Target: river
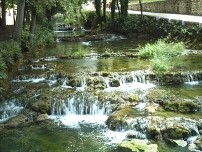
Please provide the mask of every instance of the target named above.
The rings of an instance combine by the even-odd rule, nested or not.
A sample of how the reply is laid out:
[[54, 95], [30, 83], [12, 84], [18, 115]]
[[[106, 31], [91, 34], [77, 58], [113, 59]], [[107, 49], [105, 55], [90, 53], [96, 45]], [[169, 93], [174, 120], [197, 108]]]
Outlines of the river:
[[[124, 95], [136, 92], [143, 104], [139, 104], [139, 108], [144, 105], [144, 97], [147, 92], [156, 88], [164, 89], [179, 96], [191, 98], [201, 97], [202, 85], [201, 81], [194, 80], [181, 85], [161, 86], [145, 80], [144, 73], [150, 68], [150, 61], [131, 57], [122, 56], [122, 54], [137, 52], [138, 46], [146, 43], [137, 39], [127, 38], [118, 35], [114, 35], [109, 39], [98, 41], [76, 42], [58, 42], [56, 48], [51, 48], [37, 52], [35, 57], [25, 59], [23, 64], [19, 68], [16, 74], [11, 81], [12, 85], [11, 95], [0, 104], [0, 118], [2, 123], [9, 119], [27, 111], [34, 111], [32, 116], [31, 112], [29, 117], [33, 117], [44, 110], [39, 108], [41, 111], [36, 110], [42, 101], [46, 101], [50, 102], [50, 110], [48, 110], [49, 120], [42, 122], [34, 123], [28, 126], [6, 129], [1, 129], [0, 136], [0, 151], [5, 152], [99, 152], [124, 152], [116, 146], [126, 138], [127, 131], [123, 130], [111, 131], [106, 124], [107, 117], [112, 113], [112, 109], [107, 97], [114, 94]], [[185, 60], [189, 59], [189, 63], [177, 70], [182, 71], [200, 70], [202, 65], [199, 61], [202, 56], [185, 56], [180, 60]], [[159, 152], [188, 152], [187, 148], [182, 148], [178, 146], [172, 146], [168, 145], [163, 142], [159, 142]], [[80, 58], [69, 58], [68, 55], [80, 50], [87, 52], [88, 56]], [[99, 55], [107, 52], [118, 52], [121, 54], [111, 57], [102, 57]], [[140, 111], [139, 115], [145, 115]], [[102, 85], [97, 83], [102, 81]], [[116, 81], [112, 80], [116, 77]], [[117, 81], [119, 85], [116, 85]]]

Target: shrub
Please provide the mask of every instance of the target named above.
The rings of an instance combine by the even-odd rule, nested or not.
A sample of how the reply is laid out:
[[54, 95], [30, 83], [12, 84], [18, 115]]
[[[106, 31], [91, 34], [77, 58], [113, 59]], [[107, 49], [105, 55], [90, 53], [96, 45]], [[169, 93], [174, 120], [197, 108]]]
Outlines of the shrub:
[[54, 43], [55, 43], [55, 38], [53, 32], [47, 29], [42, 29], [44, 30], [39, 30], [35, 33], [33, 41], [32, 49], [34, 50], [40, 48], [45, 48], [43, 47], [48, 46]]
[[170, 70], [172, 66], [170, 62], [170, 59], [173, 57], [181, 55], [184, 50], [185, 50], [185, 46], [184, 43], [180, 42], [175, 43], [173, 42], [168, 42], [164, 39], [162, 39], [159, 40], [153, 44], [147, 44], [143, 47], [139, 47], [139, 52], [138, 54], [140, 58], [149, 59], [151, 59], [152, 63], [152, 68], [157, 72], [164, 72]]
[[6, 74], [8, 70], [12, 69], [12, 67], [18, 59], [22, 56], [21, 52], [21, 48], [20, 48], [19, 44], [14, 41], [11, 40], [11, 41], [4, 42], [0, 43], [0, 94], [2, 93], [3, 87], [3, 83], [7, 77], [7, 74]]
[[11, 41], [1, 43], [0, 46], [0, 52], [1, 58], [4, 62], [7, 68], [11, 68], [11, 67], [15, 62], [15, 60], [16, 62], [18, 58], [22, 56], [21, 52], [21, 48], [20, 48], [19, 44], [14, 41], [11, 40]]

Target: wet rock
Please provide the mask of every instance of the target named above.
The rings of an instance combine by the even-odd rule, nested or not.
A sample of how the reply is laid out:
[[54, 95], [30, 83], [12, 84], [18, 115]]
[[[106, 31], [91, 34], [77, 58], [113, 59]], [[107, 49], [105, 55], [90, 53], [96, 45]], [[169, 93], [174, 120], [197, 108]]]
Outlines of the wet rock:
[[191, 136], [196, 135], [198, 134], [198, 130], [196, 126], [196, 121], [184, 118], [177, 117], [169, 118], [165, 118], [157, 116], [137, 117], [132, 116], [132, 112], [128, 109], [123, 109], [118, 112], [115, 112], [111, 115], [109, 117], [106, 123], [110, 129], [115, 130], [127, 129], [129, 128], [132, 130], [134, 130], [146, 135], [148, 139], [152, 139], [156, 140], [161, 139], [186, 139], [190, 137]]
[[177, 99], [179, 100], [169, 102], [165, 102], [163, 105], [163, 108], [168, 111], [182, 112], [184, 113], [191, 112], [195, 112], [199, 110], [200, 108], [200, 106], [196, 103], [191, 100], [183, 100]]
[[37, 117], [37, 121], [40, 122], [48, 119], [48, 114], [41, 114]]
[[145, 107], [145, 111], [147, 114], [151, 114], [155, 113], [159, 106], [158, 104], [154, 103], [149, 106]]
[[41, 114], [45, 114], [50, 113], [51, 109], [50, 111], [51, 107], [51, 105], [50, 101], [49, 101], [46, 99], [40, 99], [39, 101], [32, 103], [30, 107], [31, 107], [32, 110], [36, 112], [40, 112]]
[[132, 152], [158, 152], [158, 148], [157, 144], [150, 144], [145, 140], [134, 139], [129, 141], [124, 141], [118, 146], [124, 148], [132, 150], [130, 151]]
[[71, 80], [70, 78], [68, 85], [72, 86], [73, 87], [81, 87], [81, 81], [80, 80], [76, 78], [72, 78]]
[[133, 103], [137, 103], [139, 100], [138, 96], [135, 94], [133, 94], [129, 96], [129, 102]]
[[126, 118], [125, 120], [123, 116], [123, 118], [118, 116], [114, 114], [114, 115], [109, 116], [106, 122], [107, 125], [110, 129], [115, 131], [116, 130], [120, 130], [126, 126], [127, 126]]
[[25, 115], [21, 114], [22, 115], [19, 115], [10, 119], [6, 124], [5, 126], [9, 128], [13, 128], [18, 127], [24, 125], [27, 121], [27, 117]]
[[147, 94], [147, 99], [151, 102], [159, 104], [163, 109], [167, 111], [171, 111], [185, 113], [195, 112], [200, 110], [201, 108], [201, 104], [195, 100], [188, 99], [184, 99], [177, 97], [170, 93], [165, 90], [160, 90], [156, 89]]
[[119, 87], [120, 85], [120, 84], [119, 80], [113, 79], [110, 86], [113, 87]]
[[0, 130], [1, 132], [4, 128], [4, 124], [0, 124]]
[[197, 149], [202, 150], [202, 137], [197, 137], [199, 138], [195, 141], [194, 142], [195, 146], [196, 144]]
[[197, 121], [197, 126], [200, 131], [202, 131], [202, 119], [201, 119]]

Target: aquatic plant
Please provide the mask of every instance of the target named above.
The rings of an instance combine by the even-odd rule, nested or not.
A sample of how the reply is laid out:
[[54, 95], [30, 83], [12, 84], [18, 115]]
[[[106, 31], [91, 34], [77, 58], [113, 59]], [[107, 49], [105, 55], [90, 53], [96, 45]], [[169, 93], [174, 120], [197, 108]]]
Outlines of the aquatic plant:
[[185, 44], [182, 42], [168, 42], [164, 39], [159, 39], [158, 41], [153, 44], [148, 43], [144, 46], [143, 47], [139, 47], [139, 52], [138, 54], [140, 58], [147, 59], [151, 59], [152, 63], [152, 69], [157, 72], [164, 72], [170, 70], [173, 65], [171, 65], [170, 59], [173, 57], [181, 55], [182, 53], [185, 49]]

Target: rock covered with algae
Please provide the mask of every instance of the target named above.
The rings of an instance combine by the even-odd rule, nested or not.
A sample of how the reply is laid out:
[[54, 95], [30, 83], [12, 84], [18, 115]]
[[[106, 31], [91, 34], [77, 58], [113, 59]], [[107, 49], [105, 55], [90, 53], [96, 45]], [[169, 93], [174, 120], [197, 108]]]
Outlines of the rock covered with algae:
[[129, 141], [123, 141], [119, 146], [119, 148], [124, 149], [122, 150], [126, 149], [127, 151], [134, 152], [158, 152], [158, 148], [157, 144], [149, 144], [148, 141], [145, 140], [133, 139]]

